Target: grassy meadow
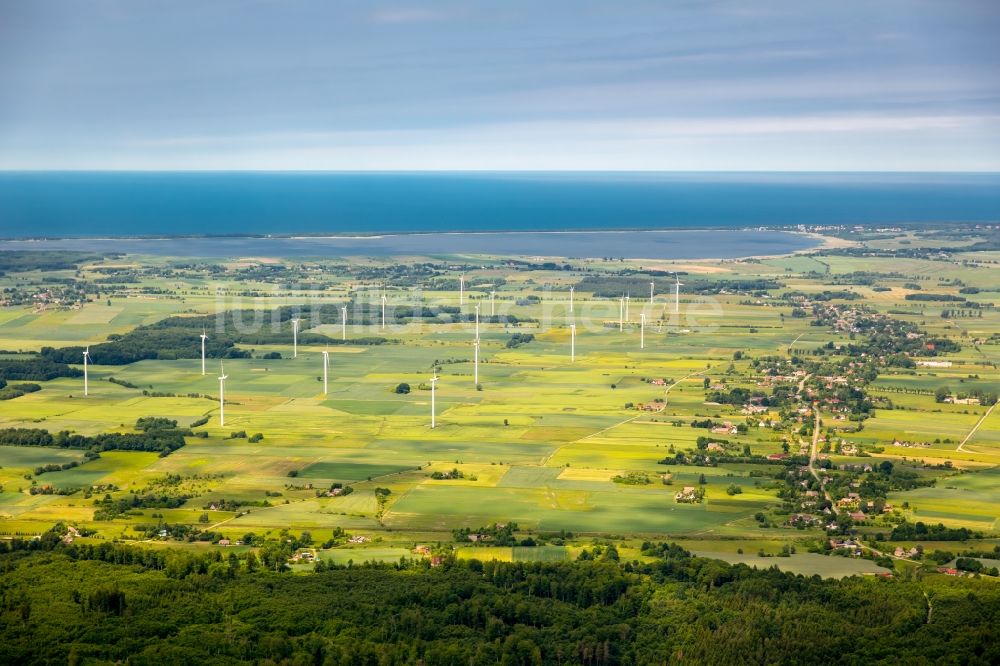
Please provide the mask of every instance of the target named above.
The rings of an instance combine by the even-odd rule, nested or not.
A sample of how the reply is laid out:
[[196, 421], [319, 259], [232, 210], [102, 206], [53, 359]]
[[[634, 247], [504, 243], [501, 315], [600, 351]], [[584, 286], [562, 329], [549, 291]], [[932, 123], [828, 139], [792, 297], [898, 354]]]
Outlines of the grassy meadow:
[[[854, 291], [865, 305], [962, 342], [962, 351], [945, 356], [950, 366], [885, 370], [870, 387], [870, 395], [890, 398], [893, 408], [879, 408], [858, 432], [843, 434], [869, 451], [862, 457], [834, 456], [835, 463], [887, 460], [951, 466], [937, 473], [935, 486], [891, 494], [901, 517], [994, 533], [1000, 530], [1000, 413], [975, 404], [936, 403], [934, 390], [997, 390], [1000, 318], [992, 304], [1000, 285], [997, 264], [817, 254], [747, 261], [658, 263], [658, 270], [686, 272], [686, 285], [705, 280], [774, 280], [782, 286], [765, 294], [723, 293], [702, 296], [682, 290], [680, 312], [674, 312], [670, 277], [656, 277], [658, 294], [630, 297], [628, 319], [619, 327], [619, 299], [576, 290], [571, 313], [568, 288], [583, 276], [620, 271], [618, 262], [574, 260], [574, 270], [517, 270], [492, 257], [448, 257], [441, 279], [467, 278], [463, 303], [453, 284], [419, 292], [391, 282], [384, 290], [388, 306], [455, 306], [470, 321], [349, 323], [346, 337], [385, 336], [385, 345], [297, 345], [290, 340], [237, 346], [251, 357], [225, 359], [225, 426], [219, 422], [219, 359], [209, 359], [206, 375], [198, 359], [144, 360], [125, 365], [89, 365], [89, 396], [78, 377], [39, 381], [42, 390], [0, 402], [0, 426], [82, 433], [129, 432], [139, 417], [175, 419], [182, 428], [207, 418], [183, 447], [169, 455], [111, 450], [88, 462], [78, 450], [0, 446], [0, 536], [39, 534], [60, 519], [91, 531], [90, 539], [143, 540], [137, 528], [158, 520], [212, 529], [229, 538], [308, 531], [317, 542], [348, 533], [374, 543], [321, 551], [330, 562], [399, 560], [418, 542], [451, 543], [453, 530], [513, 521], [526, 533], [574, 533], [564, 544], [533, 548], [461, 546], [458, 556], [510, 560], [566, 560], [589, 539], [624, 538], [623, 549], [642, 540], [682, 539], [695, 552], [716, 552], [717, 539], [740, 544], [746, 554], [725, 551], [728, 560], [833, 576], [880, 571], [854, 561], [802, 553], [791, 558], [758, 557], [759, 544], [823, 540], [821, 530], [762, 530], [753, 516], [781, 504], [766, 465], [728, 463], [710, 467], [662, 465], [659, 461], [706, 433], [688, 424], [699, 417], [744, 424], [740, 406], [708, 404], [706, 382], [754, 388], [760, 380], [748, 360], [799, 353], [850, 342], [851, 336], [791, 315], [791, 307], [770, 303], [784, 292]], [[8, 359], [47, 347], [94, 344], [171, 316], [305, 304], [378, 303], [383, 281], [315, 269], [315, 284], [285, 283], [238, 275], [265, 262], [245, 257], [211, 273], [161, 274], [167, 258], [132, 257], [84, 266], [82, 276], [96, 276], [109, 267], [144, 269], [141, 279], [79, 306], [11, 305], [0, 309], [0, 348]], [[136, 510], [109, 520], [95, 520], [95, 498], [139, 492], [169, 475], [178, 475], [187, 500], [181, 508]], [[982, 318], [943, 319], [941, 303], [905, 301], [906, 284], [918, 279], [924, 290], [957, 293], [956, 283], [981, 287]], [[780, 453], [786, 434], [756, 426], [726, 438], [760, 456]], [[72, 270], [2, 276], [0, 285], [13, 286], [73, 275]], [[882, 290], [836, 280], [860, 271], [879, 273]], [[673, 496], [684, 486], [700, 486], [706, 494], [700, 503], [677, 503]], [[306, 320], [302, 330], [340, 338], [341, 325]], [[100, 488], [93, 496], [30, 493], [31, 488]], [[474, 381], [474, 307], [480, 306], [479, 385]], [[494, 308], [518, 322], [489, 321], [490, 292], [497, 283]], [[436, 368], [436, 428], [431, 429], [431, 377]], [[328, 389], [324, 394], [322, 351], [329, 351]], [[43, 465], [81, 463], [69, 469], [36, 473]], [[350, 495], [327, 495], [334, 483], [352, 487]], [[646, 477], [646, 484], [616, 482], [631, 473]], [[510, 345], [514, 333], [534, 335], [529, 343]], [[228, 500], [243, 503], [239, 510], [212, 508]], [[575, 358], [571, 358], [570, 323], [576, 323]], [[368, 260], [373, 269], [385, 270], [392, 260]], [[807, 438], [793, 434], [791, 444], [808, 448]], [[625, 265], [641, 272], [642, 261]]]

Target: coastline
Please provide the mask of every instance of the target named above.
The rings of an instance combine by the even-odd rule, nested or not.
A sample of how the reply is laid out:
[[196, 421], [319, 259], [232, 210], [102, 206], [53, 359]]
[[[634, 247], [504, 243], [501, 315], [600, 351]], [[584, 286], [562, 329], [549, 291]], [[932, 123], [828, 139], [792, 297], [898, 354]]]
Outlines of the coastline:
[[292, 256], [302, 257], [413, 256], [510, 256], [551, 259], [570, 258], [595, 258], [655, 261], [723, 261], [771, 255], [783, 256], [800, 252], [813, 252], [831, 243], [819, 234], [780, 228], [745, 227], [740, 229], [626, 229], [572, 230], [566, 229], [525, 232], [520, 230], [389, 233], [366, 235], [324, 235], [162, 236], [150, 238], [116, 237], [15, 240], [0, 240], [0, 251], [60, 251], [115, 252], [138, 256], [145, 255], [215, 257]]

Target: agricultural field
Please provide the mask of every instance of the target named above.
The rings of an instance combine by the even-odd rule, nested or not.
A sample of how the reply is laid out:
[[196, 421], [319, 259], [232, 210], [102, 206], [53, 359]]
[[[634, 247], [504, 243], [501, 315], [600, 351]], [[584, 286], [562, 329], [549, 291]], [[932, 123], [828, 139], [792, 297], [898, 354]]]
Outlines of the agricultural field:
[[[684, 263], [566, 259], [543, 264], [527, 258], [476, 256], [286, 260], [247, 257], [179, 262], [168, 257], [111, 257], [70, 270], [6, 272], [0, 282], [9, 298], [0, 310], [0, 363], [61, 362], [59, 376], [6, 379], [11, 390], [28, 380], [39, 388], [0, 401], [0, 428], [70, 433], [98, 444], [20, 446], [0, 441], [0, 537], [31, 537], [62, 521], [84, 542], [120, 540], [160, 547], [246, 548], [291, 541], [329, 563], [394, 560], [449, 551], [464, 559], [563, 562], [599, 544], [615, 543], [623, 557], [642, 559], [641, 543], [676, 540], [695, 554], [830, 577], [885, 573], [895, 527], [920, 522], [969, 531], [964, 544], [1000, 533], [1000, 411], [993, 410], [1000, 381], [1000, 265], [990, 252], [920, 254], [909, 231], [906, 245], [872, 241], [870, 256], [835, 248], [786, 257]], [[171, 422], [165, 434], [176, 446], [128, 451], [101, 438], [139, 434], [138, 424], [151, 416]], [[829, 557], [830, 543], [866, 539], [856, 557]], [[202, 373], [199, 332], [213, 344]], [[151, 348], [173, 330], [172, 347]], [[84, 386], [82, 350], [90, 348]], [[225, 388], [224, 424], [218, 394]]]

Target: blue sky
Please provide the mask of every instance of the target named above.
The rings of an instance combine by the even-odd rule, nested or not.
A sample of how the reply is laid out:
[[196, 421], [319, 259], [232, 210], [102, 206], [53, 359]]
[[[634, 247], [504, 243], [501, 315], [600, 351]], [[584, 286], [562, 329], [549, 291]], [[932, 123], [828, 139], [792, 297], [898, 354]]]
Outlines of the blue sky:
[[1000, 3], [991, 0], [727, 1], [592, 2], [585, 0], [391, 3], [284, 0], [30, 0], [0, 0], [0, 169], [653, 170], [1000, 170]]

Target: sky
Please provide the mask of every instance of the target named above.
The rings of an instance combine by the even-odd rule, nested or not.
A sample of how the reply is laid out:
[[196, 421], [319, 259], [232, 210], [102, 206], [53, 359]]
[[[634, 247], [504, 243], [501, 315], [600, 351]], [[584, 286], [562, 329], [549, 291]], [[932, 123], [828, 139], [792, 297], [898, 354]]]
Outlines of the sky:
[[0, 170], [367, 170], [1000, 171], [1000, 2], [993, 0], [688, 1], [530, 0], [393, 2], [318, 0], [0, 0]]

